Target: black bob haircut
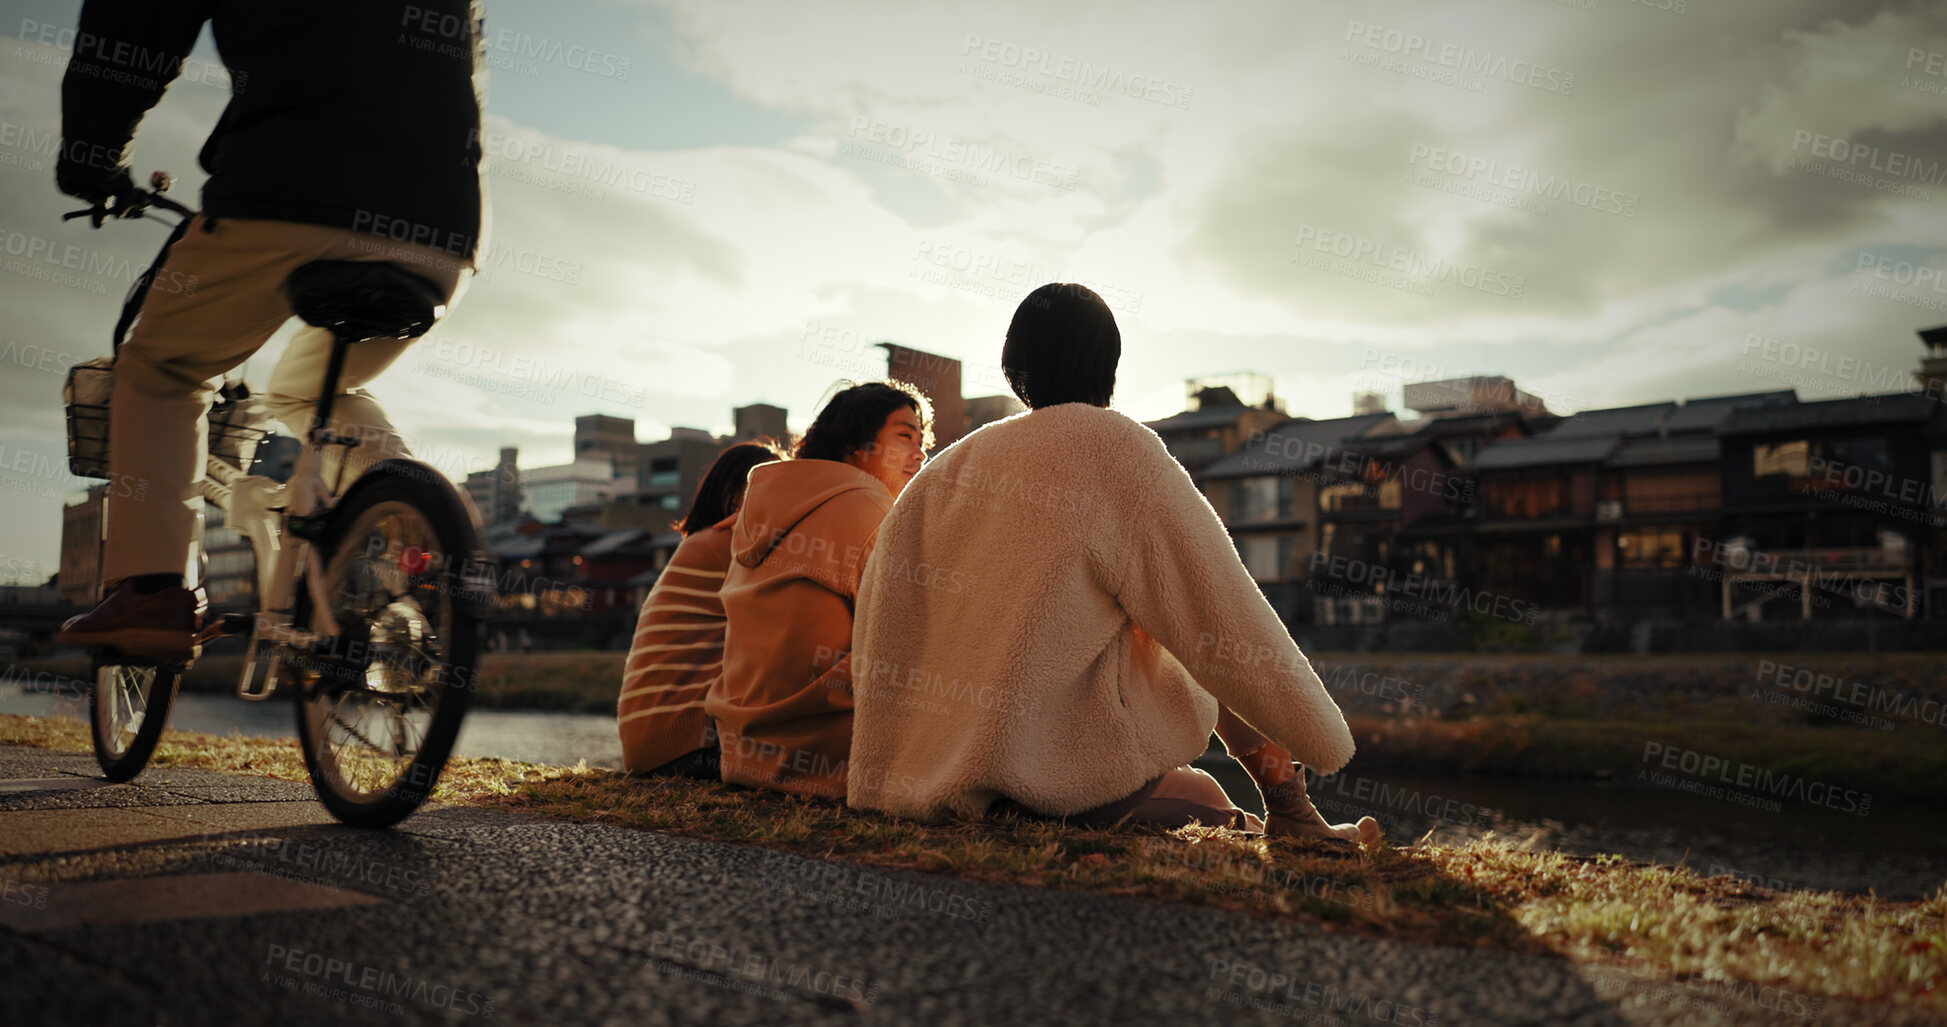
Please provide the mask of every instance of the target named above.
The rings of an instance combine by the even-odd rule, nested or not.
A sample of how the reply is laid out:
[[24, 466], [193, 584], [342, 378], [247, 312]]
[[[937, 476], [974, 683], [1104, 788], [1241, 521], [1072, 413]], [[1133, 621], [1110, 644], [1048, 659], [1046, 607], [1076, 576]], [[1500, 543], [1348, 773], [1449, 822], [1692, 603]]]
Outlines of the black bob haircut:
[[931, 450], [934, 444], [932, 407], [924, 394], [911, 384], [895, 380], [861, 382], [841, 382], [846, 386], [832, 397], [797, 443], [793, 455], [797, 459], [820, 459], [840, 461], [874, 444], [888, 417], [902, 407], [914, 410], [920, 423], [922, 451]]
[[1121, 350], [1119, 330], [1111, 309], [1097, 293], [1078, 283], [1049, 283], [1033, 291], [1019, 304], [1008, 329], [1000, 363], [1014, 393], [1031, 409], [1067, 403], [1084, 403], [1106, 407], [1111, 402]]
[[717, 457], [699, 484], [687, 517], [671, 525], [685, 537], [712, 526], [739, 510], [751, 468], [765, 463], [788, 459], [781, 447], [771, 440], [766, 439], [734, 445], [723, 450]]

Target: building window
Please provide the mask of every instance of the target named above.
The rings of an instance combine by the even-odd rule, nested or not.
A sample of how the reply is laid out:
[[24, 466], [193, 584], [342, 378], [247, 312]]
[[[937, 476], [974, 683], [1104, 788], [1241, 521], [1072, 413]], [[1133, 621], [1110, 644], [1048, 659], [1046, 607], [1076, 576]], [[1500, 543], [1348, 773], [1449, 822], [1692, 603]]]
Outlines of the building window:
[[678, 458], [660, 458], [650, 461], [644, 488], [662, 488], [679, 486], [681, 482], [681, 474]]
[[1240, 558], [1255, 581], [1281, 581], [1287, 578], [1296, 539], [1289, 535], [1246, 535], [1238, 538], [1237, 543]]
[[1753, 476], [1760, 478], [1774, 476], [1802, 478], [1807, 474], [1810, 451], [1809, 441], [1800, 439], [1781, 443], [1757, 444], [1753, 446]]
[[1891, 462], [1887, 441], [1884, 437], [1863, 437], [1865, 438], [1819, 440], [1813, 447], [1813, 454], [1808, 466], [1809, 474], [1818, 480], [1820, 487], [1856, 489], [1861, 487], [1867, 472], [1890, 470]]
[[1179, 462], [1187, 466], [1200, 466], [1211, 462], [1225, 455], [1224, 441], [1221, 432], [1214, 429], [1190, 435], [1178, 435], [1166, 441], [1166, 447]]
[[1260, 476], [1236, 480], [1233, 485], [1233, 508], [1237, 523], [1258, 523], [1293, 519], [1294, 493], [1293, 479], [1281, 476]]
[[1664, 471], [1637, 470], [1629, 472], [1622, 484], [1625, 508], [1633, 514], [1714, 509], [1719, 505], [1719, 475], [1716, 469], [1705, 471]]
[[1496, 480], [1489, 482], [1486, 489], [1488, 507], [1494, 516], [1506, 518], [1533, 518], [1557, 515], [1566, 511], [1568, 495], [1564, 480], [1554, 475]]
[[1621, 530], [1617, 539], [1621, 566], [1625, 568], [1643, 569], [1648, 568], [1678, 568], [1684, 566], [1684, 531], [1678, 528], [1641, 528]]
[[1319, 491], [1320, 508], [1328, 512], [1342, 512], [1359, 509], [1369, 509], [1371, 504], [1367, 497], [1368, 491], [1367, 487], [1361, 484], [1350, 482], [1338, 482], [1322, 486]]
[[672, 511], [680, 509], [682, 505], [682, 501], [680, 495], [674, 493], [670, 493], [661, 496], [658, 501], [661, 508], [665, 510]]

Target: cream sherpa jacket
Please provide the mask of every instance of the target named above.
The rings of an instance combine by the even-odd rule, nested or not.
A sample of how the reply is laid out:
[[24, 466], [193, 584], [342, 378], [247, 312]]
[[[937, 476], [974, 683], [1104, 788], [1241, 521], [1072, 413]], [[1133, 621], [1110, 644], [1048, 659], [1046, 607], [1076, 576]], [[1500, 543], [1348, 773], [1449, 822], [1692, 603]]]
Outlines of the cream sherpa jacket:
[[1123, 797], [1204, 752], [1220, 701], [1320, 773], [1334, 772], [1350, 761], [1354, 743], [1341, 712], [1245, 569], [1220, 519], [1155, 433], [1120, 412], [1068, 403], [1024, 413], [985, 426], [943, 452], [912, 479], [885, 520], [862, 579], [853, 635], [854, 729], [848, 803], [927, 820], [955, 811], [976, 815], [1002, 796], [1049, 816], [1076, 813]]

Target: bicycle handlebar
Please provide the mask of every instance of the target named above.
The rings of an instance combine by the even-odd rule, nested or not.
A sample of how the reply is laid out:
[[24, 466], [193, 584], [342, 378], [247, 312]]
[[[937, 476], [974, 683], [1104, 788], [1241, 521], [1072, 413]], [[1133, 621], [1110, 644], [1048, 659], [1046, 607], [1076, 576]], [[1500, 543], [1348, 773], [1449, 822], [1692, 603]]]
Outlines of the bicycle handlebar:
[[[186, 219], [195, 216], [195, 211], [163, 195], [173, 183], [171, 176], [159, 170], [151, 174], [151, 189], [132, 189], [127, 193], [104, 198], [91, 207], [62, 214], [64, 222], [80, 217], [89, 217], [93, 228], [99, 229], [107, 218], [126, 219], [145, 217], [151, 205], [177, 214]], [[108, 204], [111, 199], [116, 202], [112, 205]]]

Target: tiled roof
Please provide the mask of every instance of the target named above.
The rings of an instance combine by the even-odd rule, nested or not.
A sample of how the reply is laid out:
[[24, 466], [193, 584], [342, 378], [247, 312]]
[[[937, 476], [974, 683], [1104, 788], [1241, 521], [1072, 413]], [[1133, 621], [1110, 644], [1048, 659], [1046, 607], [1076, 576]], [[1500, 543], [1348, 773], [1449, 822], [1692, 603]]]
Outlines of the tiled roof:
[[1725, 419], [1718, 427], [1719, 434], [1751, 434], [1787, 430], [1923, 422], [1935, 415], [1935, 403], [1930, 396], [1914, 393], [1894, 393], [1796, 404], [1772, 409], [1740, 410]]
[[1665, 426], [1669, 432], [1710, 431], [1734, 411], [1748, 409], [1769, 409], [1796, 404], [1796, 394], [1792, 389], [1770, 392], [1690, 399], [1672, 414]]
[[1715, 462], [1719, 456], [1719, 442], [1715, 435], [1693, 433], [1667, 438], [1651, 437], [1626, 440], [1618, 451], [1606, 461], [1606, 466], [1615, 467], [1653, 466]]
[[1216, 427], [1232, 424], [1254, 409], [1246, 406], [1228, 406], [1207, 410], [1187, 411], [1159, 420], [1144, 423], [1159, 435], [1174, 431]]
[[1477, 471], [1522, 468], [1550, 465], [1595, 463], [1607, 459], [1622, 442], [1619, 434], [1607, 434], [1594, 437], [1555, 438], [1547, 435], [1498, 443], [1481, 451], [1470, 468]]
[[1566, 417], [1538, 434], [1554, 438], [1587, 437], [1609, 434], [1637, 437], [1664, 433], [1709, 432], [1735, 411], [1763, 408], [1768, 409], [1792, 405], [1797, 398], [1792, 390], [1691, 398], [1681, 403], [1667, 402], [1582, 411]]
[[600, 556], [609, 554], [626, 547], [648, 533], [640, 529], [627, 529], [608, 532], [581, 549], [581, 556]]
[[1312, 467], [1327, 454], [1338, 451], [1346, 440], [1357, 438], [1391, 421], [1393, 417], [1389, 412], [1325, 420], [1291, 420], [1272, 426], [1261, 437], [1205, 468], [1197, 477], [1202, 479], [1297, 473]]
[[1603, 436], [1656, 434], [1659, 420], [1666, 418], [1678, 409], [1674, 401], [1625, 407], [1588, 410], [1565, 416], [1562, 420], [1538, 433], [1537, 437], [1557, 440]]
[[489, 548], [492, 555], [502, 560], [530, 559], [541, 555], [546, 545], [546, 539], [541, 536], [522, 536], [516, 535], [504, 541], [492, 543]]

